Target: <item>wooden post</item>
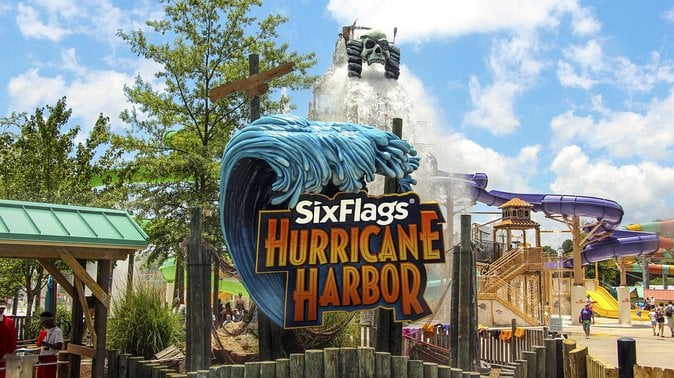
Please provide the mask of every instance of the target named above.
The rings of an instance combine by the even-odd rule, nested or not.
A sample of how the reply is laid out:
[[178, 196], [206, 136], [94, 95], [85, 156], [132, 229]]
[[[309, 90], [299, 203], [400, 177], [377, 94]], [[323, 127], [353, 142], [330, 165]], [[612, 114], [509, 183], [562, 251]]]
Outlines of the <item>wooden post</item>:
[[401, 378], [404, 377], [408, 377], [408, 363], [407, 365], [408, 358], [405, 356], [390, 356], [390, 365], [391, 377]]
[[[273, 360], [284, 356], [283, 347], [281, 341], [283, 330], [270, 319], [267, 315], [260, 311], [258, 306], [258, 331], [259, 355], [261, 360]], [[260, 97], [256, 95], [250, 99], [250, 121], [252, 122], [260, 118], [261, 111], [260, 106]], [[251, 76], [259, 73], [259, 55], [255, 54], [249, 54], [249, 73]]]
[[244, 376], [247, 378], [260, 378], [260, 365], [259, 367], [260, 362], [245, 362], [244, 365]]
[[392, 372], [391, 369], [391, 357], [390, 353], [382, 352], [375, 352], [375, 377], [380, 378], [386, 378], [390, 377]]
[[563, 340], [561, 337], [555, 339], [555, 347], [556, 365], [557, 377], [560, 378], [564, 378], [563, 355]]
[[[393, 310], [387, 309], [377, 309], [377, 321], [376, 340], [375, 344], [377, 352], [388, 352], [392, 355], [398, 356], [402, 355], [402, 322], [394, 322]], [[384, 186], [384, 194], [398, 193], [398, 183], [396, 178], [386, 178]], [[402, 119], [398, 118], [394, 118], [392, 124], [392, 131], [397, 137], [402, 137]]]
[[359, 366], [358, 365], [358, 353], [356, 348], [350, 347], [342, 347], [340, 350], [340, 367], [341, 371], [339, 377], [358, 377]]
[[515, 334], [517, 326], [517, 322], [515, 318], [511, 318], [511, 333], [512, 337], [510, 343], [510, 360], [512, 361], [516, 361], [518, 356], [517, 355], [516, 345], [515, 340]]
[[133, 286], [134, 264], [134, 254], [132, 253], [128, 255], [127, 273], [126, 292], [127, 296], [129, 296], [133, 290]]
[[557, 377], [557, 364], [556, 343], [556, 339], [544, 339], [545, 347], [545, 360], [546, 372], [545, 377], [552, 378]]
[[531, 378], [536, 377], [536, 368], [537, 366], [536, 353], [532, 351], [522, 351], [522, 358], [527, 361], [527, 366], [526, 377]]
[[458, 326], [459, 322], [458, 318], [459, 300], [460, 286], [459, 271], [460, 273], [459, 264], [460, 246], [453, 246], [451, 289], [451, 296], [450, 331], [449, 366], [457, 367], [458, 353]]
[[273, 361], [261, 361], [263, 362], [259, 362], [259, 369], [260, 373], [259, 376], [263, 378], [275, 378], [276, 376], [276, 363]]
[[407, 367], [408, 377], [420, 377], [418, 378], [424, 377], [423, 371], [424, 373], [423, 361], [419, 360], [408, 360], [407, 363]]
[[118, 377], [119, 371], [119, 363], [118, 365], [119, 358], [119, 354], [120, 354], [118, 350], [108, 350], [108, 358], [107, 356], [108, 363], [108, 367], [107, 371], [108, 373], [108, 377], [114, 378]]
[[[250, 110], [250, 117], [251, 123], [259, 118], [261, 113], [260, 108], [260, 98], [257, 94], [251, 98], [250, 105], [251, 109]], [[249, 73], [251, 76], [259, 73], [259, 56], [256, 54], [249, 54]]]
[[340, 366], [339, 363], [339, 348], [331, 347], [323, 349], [323, 356], [324, 366], [323, 370], [325, 378], [334, 378], [339, 377]]
[[139, 356], [132, 356], [128, 358], [128, 376], [131, 377], [141, 377], [140, 370], [139, 362], [143, 360], [143, 357]]
[[576, 344], [575, 340], [569, 339], [563, 339], [563, 361], [564, 377], [571, 377], [571, 372], [570, 365], [569, 354], [572, 350], [576, 348]]
[[572, 216], [572, 236], [573, 254], [573, 258], [574, 286], [581, 286], [585, 283], [583, 281], [584, 277], [581, 257], [580, 234], [580, 223], [579, 216]]
[[536, 373], [535, 377], [545, 377], [547, 369], [546, 362], [546, 346], [534, 346], [533, 349], [536, 354]]
[[[212, 274], [213, 278], [212, 289], [212, 312], [216, 329], [221, 325], [220, 319], [219, 302], [220, 304], [219, 295], [219, 279], [220, 267], [219, 262], [217, 256], [212, 256]], [[213, 254], [218, 253], [214, 251]]]
[[359, 374], [360, 377], [373, 377], [375, 373], [375, 352], [374, 348], [368, 347], [359, 347], [357, 350], [358, 354], [358, 358]]
[[[105, 376], [106, 344], [108, 305], [102, 303], [94, 296], [95, 300], [94, 317], [95, 319], [94, 324], [96, 336], [95, 357], [92, 363], [92, 377]], [[110, 290], [111, 274], [111, 261], [107, 259], [97, 261], [97, 283], [105, 294], [109, 294]]]
[[304, 355], [299, 353], [291, 353], [289, 357], [289, 372], [291, 377], [303, 377], [305, 369], [304, 368]]
[[578, 348], [573, 350], [569, 353], [570, 371], [572, 378], [587, 378], [587, 365], [586, 361], [588, 353], [588, 348], [584, 347], [582, 348]]
[[642, 262], [641, 275], [644, 282], [644, 289], [650, 289], [651, 287], [651, 273], [648, 269], [648, 265], [652, 262], [650, 257], [645, 257], [641, 260]]
[[185, 286], [184, 282], [185, 274], [185, 262], [183, 257], [181, 253], [177, 253], [175, 257], [176, 265], [176, 270], [174, 282], [174, 292], [172, 300], [176, 297], [180, 298], [180, 304], [185, 304]]
[[[82, 341], [83, 327], [83, 310], [80, 303], [78, 290], [74, 290], [73, 297], [73, 301], [71, 309], [71, 339], [70, 343], [78, 345], [81, 345]], [[79, 355], [71, 353], [69, 356], [69, 374], [70, 378], [80, 378], [80, 368], [81, 358]], [[83, 288], [83, 284], [77, 277], [73, 277], [73, 286], [75, 287], [79, 285]], [[77, 260], [77, 261], [86, 271], [86, 260]]]
[[276, 369], [275, 372], [275, 377], [280, 378], [290, 377], [290, 362], [288, 358], [283, 358], [281, 359], [277, 359], [275, 362]]
[[[124, 378], [128, 377], [128, 372], [129, 372], [128, 368], [129, 358], [132, 356], [128, 353], [121, 353], [119, 357], [119, 373], [118, 377]], [[115, 377], [110, 377], [113, 378]]]
[[209, 369], [211, 355], [211, 337], [210, 284], [210, 256], [206, 256], [201, 245], [201, 239], [202, 225], [201, 221], [202, 209], [194, 206], [191, 210], [190, 233], [190, 238], [187, 257], [189, 290], [188, 291], [186, 332], [187, 336], [187, 351], [186, 366], [188, 371]]
[[323, 351], [314, 349], [312, 350], [306, 350], [304, 354], [304, 368], [306, 373], [313, 374], [317, 376], [323, 376], [324, 366]]
[[473, 371], [472, 350], [470, 343], [471, 333], [474, 331], [470, 329], [471, 320], [470, 317], [471, 313], [470, 308], [472, 301], [473, 294], [471, 289], [471, 276], [470, 255], [471, 251], [470, 238], [471, 216], [467, 214], [461, 214], [461, 249], [459, 255], [459, 287], [463, 287], [465, 290], [460, 290], [458, 308], [454, 311], [458, 311], [458, 324], [455, 325], [458, 329], [458, 345], [463, 346], [458, 348], [457, 361], [457, 367], [465, 371]]

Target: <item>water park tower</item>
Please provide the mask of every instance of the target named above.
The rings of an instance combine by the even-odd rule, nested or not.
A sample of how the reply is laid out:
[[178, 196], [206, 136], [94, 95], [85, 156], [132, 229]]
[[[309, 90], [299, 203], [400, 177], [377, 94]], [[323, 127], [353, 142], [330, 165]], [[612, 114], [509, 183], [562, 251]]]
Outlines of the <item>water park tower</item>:
[[[480, 324], [501, 325], [510, 325], [511, 319], [516, 318], [520, 324], [538, 325], [542, 323], [540, 304], [544, 301], [543, 251], [540, 245], [540, 225], [531, 219], [531, 213], [533, 205], [519, 198], [513, 198], [499, 206], [503, 216], [493, 225], [493, 240], [501, 239], [505, 241], [502, 248], [505, 252], [482, 271], [480, 275], [480, 282], [478, 294], [478, 320]], [[527, 240], [527, 232], [533, 232], [533, 246]]]

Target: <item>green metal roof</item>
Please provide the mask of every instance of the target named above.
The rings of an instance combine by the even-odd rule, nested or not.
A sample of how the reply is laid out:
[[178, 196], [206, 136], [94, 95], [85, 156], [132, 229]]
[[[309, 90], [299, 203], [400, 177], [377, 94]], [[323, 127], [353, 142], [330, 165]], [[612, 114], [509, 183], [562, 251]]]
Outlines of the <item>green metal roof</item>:
[[148, 237], [127, 211], [109, 209], [61, 205], [42, 203], [0, 200], [0, 244], [33, 244], [63, 246], [83, 246], [98, 248], [137, 249], [146, 247], [148, 243]]

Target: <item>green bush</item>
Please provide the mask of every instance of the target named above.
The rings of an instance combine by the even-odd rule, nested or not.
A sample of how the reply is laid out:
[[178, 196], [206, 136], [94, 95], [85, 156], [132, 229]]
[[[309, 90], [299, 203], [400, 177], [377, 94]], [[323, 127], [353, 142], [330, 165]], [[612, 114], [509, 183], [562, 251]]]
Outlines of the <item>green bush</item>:
[[172, 344], [184, 340], [184, 326], [179, 315], [173, 314], [170, 308], [163, 305], [161, 292], [155, 288], [141, 286], [122, 297], [113, 301], [112, 308], [112, 317], [108, 318], [107, 345], [109, 349], [116, 349], [137, 356], [142, 356], [147, 359], [152, 358], [155, 353], [164, 349]]

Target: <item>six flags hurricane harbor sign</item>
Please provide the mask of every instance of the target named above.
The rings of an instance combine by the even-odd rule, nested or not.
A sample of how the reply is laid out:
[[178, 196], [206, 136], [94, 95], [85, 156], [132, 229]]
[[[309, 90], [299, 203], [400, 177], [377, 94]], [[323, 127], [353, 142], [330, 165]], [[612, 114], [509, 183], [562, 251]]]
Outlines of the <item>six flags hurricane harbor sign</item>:
[[303, 194], [294, 208], [285, 210], [263, 210], [259, 212], [256, 264], [256, 274], [287, 272], [284, 324], [286, 328], [321, 325], [323, 311], [351, 311], [381, 307], [395, 310], [395, 321], [415, 321], [432, 313], [423, 296], [427, 278], [424, 263], [444, 263], [444, 244], [442, 230], [444, 219], [436, 203], [421, 203], [417, 194], [412, 192], [373, 197], [362, 191], [358, 193], [338, 193], [333, 199], [319, 194]]

